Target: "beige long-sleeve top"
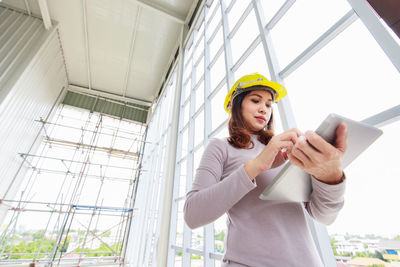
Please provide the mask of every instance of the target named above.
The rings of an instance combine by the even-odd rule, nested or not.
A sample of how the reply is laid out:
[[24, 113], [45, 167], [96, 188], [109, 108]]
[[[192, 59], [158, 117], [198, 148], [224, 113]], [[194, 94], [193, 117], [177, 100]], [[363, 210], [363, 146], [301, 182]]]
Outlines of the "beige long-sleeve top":
[[309, 267], [322, 265], [308, 227], [303, 207], [313, 218], [322, 223], [329, 224], [334, 221], [344, 202], [345, 182], [335, 185], [329, 185], [312, 178], [313, 191], [309, 202], [305, 203], [270, 201], [258, 199], [260, 194], [276, 175], [282, 167], [271, 169], [263, 172], [256, 177], [254, 183], [250, 180], [244, 169], [245, 162], [255, 157], [260, 153], [264, 145], [253, 135], [254, 149], [238, 149], [229, 144], [226, 139], [211, 139], [203, 155], [195, 177], [191, 190], [187, 193], [184, 208], [184, 217], [187, 224], [192, 229], [211, 223], [226, 212], [228, 216], [227, 225], [227, 235], [225, 239], [225, 248], [224, 261], [231, 261], [241, 264], [254, 267], [279, 266], [302, 266]]

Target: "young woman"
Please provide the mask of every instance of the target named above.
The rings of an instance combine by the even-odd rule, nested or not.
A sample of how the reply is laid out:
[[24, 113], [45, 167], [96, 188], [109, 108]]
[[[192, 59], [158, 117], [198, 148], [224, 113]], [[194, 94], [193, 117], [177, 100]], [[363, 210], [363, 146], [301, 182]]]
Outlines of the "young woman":
[[[228, 231], [225, 240], [225, 251], [222, 266], [250, 266], [254, 267], [277, 266], [323, 266], [309, 230], [303, 208], [316, 220], [325, 224], [332, 223], [343, 205], [344, 184], [344, 174], [341, 167], [341, 159], [346, 149], [347, 135], [345, 124], [338, 127], [336, 143], [332, 146], [312, 131], [303, 134], [297, 129], [292, 129], [275, 136], [273, 132], [273, 116], [272, 103], [277, 102], [286, 95], [286, 90], [282, 85], [270, 81], [260, 74], [256, 73], [241, 77], [231, 89], [225, 100], [225, 110], [231, 114], [229, 122], [229, 138], [219, 139], [211, 139], [203, 155], [191, 189], [187, 194], [184, 209], [184, 215], [187, 225], [193, 229], [215, 221], [226, 212], [228, 216], [227, 225]], [[306, 203], [295, 203], [259, 200], [259, 195], [280, 170], [282, 165], [287, 159], [312, 175], [313, 190], [310, 201]]]

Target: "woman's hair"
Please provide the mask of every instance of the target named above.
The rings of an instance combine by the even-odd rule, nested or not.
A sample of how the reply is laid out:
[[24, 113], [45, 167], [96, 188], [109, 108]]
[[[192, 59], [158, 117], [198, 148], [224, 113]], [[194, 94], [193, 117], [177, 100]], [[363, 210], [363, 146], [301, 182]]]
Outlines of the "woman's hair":
[[255, 134], [258, 135], [258, 140], [266, 146], [274, 134], [273, 129], [273, 112], [271, 115], [269, 122], [267, 123], [266, 130], [262, 129], [258, 132], [254, 132], [250, 131], [248, 125], [244, 119], [242, 113], [242, 103], [246, 95], [252, 91], [248, 91], [240, 94], [236, 96], [233, 100], [232, 104], [231, 115], [228, 127], [229, 131], [229, 135], [228, 142], [235, 147], [240, 148], [247, 148], [249, 149], [254, 147], [254, 144], [251, 139], [251, 134]]

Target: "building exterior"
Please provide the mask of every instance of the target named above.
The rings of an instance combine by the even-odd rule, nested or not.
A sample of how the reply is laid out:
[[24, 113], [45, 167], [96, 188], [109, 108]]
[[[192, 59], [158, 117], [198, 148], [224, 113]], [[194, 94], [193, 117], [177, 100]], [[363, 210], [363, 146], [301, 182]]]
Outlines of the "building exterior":
[[379, 244], [379, 248], [382, 252], [382, 254], [384, 258], [385, 259], [393, 261], [400, 261], [400, 240], [381, 240]]

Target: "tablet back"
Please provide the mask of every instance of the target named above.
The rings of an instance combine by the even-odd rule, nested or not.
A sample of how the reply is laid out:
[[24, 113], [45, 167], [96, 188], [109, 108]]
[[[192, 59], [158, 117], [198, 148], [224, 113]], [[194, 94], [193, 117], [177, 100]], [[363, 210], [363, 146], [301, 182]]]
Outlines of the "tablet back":
[[[348, 135], [347, 148], [342, 163], [343, 168], [347, 167], [357, 157], [379, 137], [383, 132], [379, 129], [373, 126], [360, 122], [355, 121], [332, 113], [322, 122], [315, 132], [325, 139], [329, 143], [333, 144], [335, 140], [336, 130], [339, 124], [342, 122], [346, 123]], [[274, 179], [269, 186], [266, 187], [259, 197], [265, 200], [274, 200], [294, 202], [305, 202], [309, 201], [312, 188], [310, 175], [298, 167], [288, 162]]]

